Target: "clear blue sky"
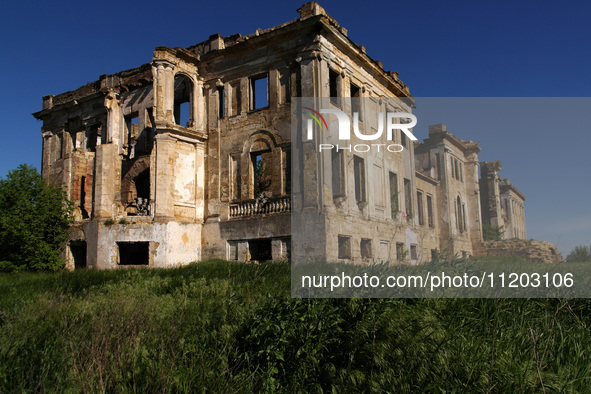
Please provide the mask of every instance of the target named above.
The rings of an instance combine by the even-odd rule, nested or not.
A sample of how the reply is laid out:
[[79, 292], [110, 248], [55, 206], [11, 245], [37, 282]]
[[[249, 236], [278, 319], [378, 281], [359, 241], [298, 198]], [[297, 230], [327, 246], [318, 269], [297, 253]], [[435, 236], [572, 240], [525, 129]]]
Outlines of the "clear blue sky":
[[[369, 55], [382, 62], [387, 70], [397, 71], [415, 97], [591, 97], [591, 1], [560, 1], [400, 1], [351, 2], [330, 0], [319, 2], [349, 33], [349, 37], [366, 48]], [[4, 4], [0, 19], [0, 41], [2, 49], [0, 111], [2, 122], [2, 143], [0, 147], [0, 177], [23, 162], [39, 167], [41, 154], [40, 124], [30, 114], [41, 109], [41, 96], [72, 90], [105, 74], [118, 72], [150, 61], [155, 46], [185, 47], [207, 39], [212, 34], [247, 34], [291, 20], [298, 16], [296, 10], [304, 1], [210, 2], [184, 1], [107, 1], [95, 2], [73, 1], [15, 1]], [[536, 122], [520, 121], [520, 127], [500, 127], [498, 123], [472, 116], [469, 120], [451, 116], [427, 122], [445, 123], [458, 137], [482, 142], [481, 160], [501, 160], [504, 167], [501, 175], [510, 179], [527, 196], [526, 213], [529, 237], [554, 242], [564, 254], [579, 244], [591, 244], [590, 173], [591, 121], [589, 100], [555, 101], [546, 106], [525, 105]], [[416, 131], [420, 139], [426, 137], [427, 124], [420, 119]], [[570, 109], [571, 116], [561, 116], [557, 108]]]

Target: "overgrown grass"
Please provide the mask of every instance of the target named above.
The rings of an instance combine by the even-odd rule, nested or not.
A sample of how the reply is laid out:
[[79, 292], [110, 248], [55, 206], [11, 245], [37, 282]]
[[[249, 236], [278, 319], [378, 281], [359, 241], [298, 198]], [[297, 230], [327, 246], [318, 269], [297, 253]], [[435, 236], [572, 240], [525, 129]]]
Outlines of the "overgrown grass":
[[392, 299], [290, 299], [290, 266], [283, 264], [245, 265], [212, 260], [175, 269], [156, 270], [80, 271], [69, 273], [0, 275], [0, 392], [87, 392], [184, 392], [207, 391], [240, 392], [263, 391], [293, 392], [352, 391], [415, 392], [419, 391], [494, 392], [588, 391], [591, 386], [591, 334], [591, 304], [590, 300]]

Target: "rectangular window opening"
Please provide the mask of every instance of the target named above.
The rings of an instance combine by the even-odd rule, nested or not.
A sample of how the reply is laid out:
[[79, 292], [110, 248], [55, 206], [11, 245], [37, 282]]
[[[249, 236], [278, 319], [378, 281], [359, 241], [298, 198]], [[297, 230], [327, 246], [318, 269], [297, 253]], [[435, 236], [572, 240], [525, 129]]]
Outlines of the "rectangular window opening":
[[372, 257], [372, 240], [370, 239], [361, 239], [360, 245], [361, 257], [364, 259], [371, 259]]
[[333, 105], [338, 106], [339, 106], [339, 99], [338, 86], [339, 74], [333, 70], [329, 69], [329, 90], [330, 100]]
[[419, 191], [417, 191], [417, 207], [418, 215], [419, 225], [424, 225], [424, 221], [423, 204], [423, 193]]
[[393, 173], [394, 172], [389, 172], [390, 199], [391, 212], [391, 216], [393, 220], [396, 216], [396, 215], [399, 210], [399, 192], [397, 178], [397, 174]]
[[430, 227], [434, 227], [433, 208], [432, 200], [432, 196], [428, 195], [427, 196], [427, 208], [428, 222], [428, 226]]
[[361, 100], [361, 89], [357, 86], [351, 82], [350, 86], [351, 106], [352, 113], [353, 113], [357, 112], [359, 117], [359, 121], [362, 121]]
[[351, 259], [351, 238], [352, 237], [348, 236], [339, 235], [338, 238], [338, 258], [341, 259]]
[[411, 260], [416, 260], [418, 259], [417, 246], [418, 245], [412, 244], [410, 246], [410, 256]]
[[365, 170], [364, 159], [358, 156], [354, 156], [354, 167], [355, 189], [355, 198], [357, 203], [361, 203], [366, 201], [366, 193]]
[[82, 269], [87, 267], [87, 261], [86, 257], [87, 255], [87, 245], [86, 241], [72, 241], [70, 244], [70, 250], [74, 264], [74, 269]]
[[119, 250], [119, 265], [149, 265], [149, 242], [116, 242]]
[[218, 90], [218, 118], [223, 119], [225, 116], [225, 91], [224, 87], [219, 87]]
[[407, 253], [404, 249], [404, 244], [402, 243], [396, 243], [396, 255], [397, 261], [402, 261], [406, 259], [406, 255]]
[[268, 75], [264, 74], [256, 77], [251, 77], [250, 82], [251, 102], [250, 109], [253, 110], [263, 109], [268, 107]]
[[256, 261], [261, 262], [268, 261], [272, 260], [272, 246], [271, 239], [254, 239], [248, 241], [249, 261]]
[[406, 215], [408, 219], [413, 217], [412, 216], [413, 211], [412, 208], [412, 199], [411, 184], [410, 180], [406, 179], [404, 179], [404, 183], [405, 203]]
[[343, 178], [344, 180], [343, 171], [343, 153], [335, 150], [331, 150], [332, 174], [332, 186], [333, 198], [338, 198], [344, 196], [344, 191]]

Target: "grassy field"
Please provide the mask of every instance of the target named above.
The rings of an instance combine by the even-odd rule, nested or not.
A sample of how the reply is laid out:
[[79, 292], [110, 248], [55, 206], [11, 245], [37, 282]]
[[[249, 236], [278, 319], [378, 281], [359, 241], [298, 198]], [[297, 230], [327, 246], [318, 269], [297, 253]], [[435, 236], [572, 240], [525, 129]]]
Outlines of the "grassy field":
[[266, 391], [291, 392], [353, 391], [442, 392], [589, 392], [591, 388], [591, 301], [548, 299], [333, 299], [290, 299], [290, 266], [283, 264], [252, 265], [210, 261], [175, 269], [101, 271], [89, 270], [51, 274], [0, 274], [0, 392], [191, 392], [212, 391], [235, 392]]

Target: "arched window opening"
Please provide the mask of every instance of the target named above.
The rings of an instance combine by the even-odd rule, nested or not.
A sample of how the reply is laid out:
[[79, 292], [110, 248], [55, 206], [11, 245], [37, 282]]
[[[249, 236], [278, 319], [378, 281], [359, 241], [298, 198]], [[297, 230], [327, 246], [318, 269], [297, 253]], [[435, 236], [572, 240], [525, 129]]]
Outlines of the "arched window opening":
[[181, 74], [175, 75], [174, 86], [174, 117], [175, 123], [184, 127], [190, 127], [192, 120], [192, 99], [193, 85], [191, 81], [187, 76]]
[[122, 182], [121, 191], [122, 203], [128, 216], [150, 216], [150, 179], [149, 156], [144, 156], [136, 159], [123, 178]]

